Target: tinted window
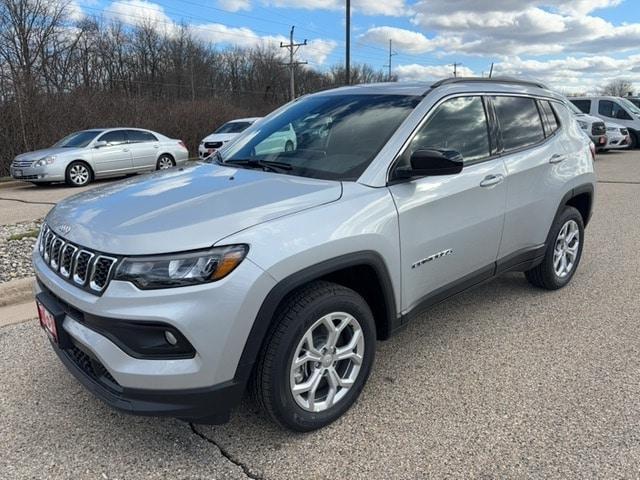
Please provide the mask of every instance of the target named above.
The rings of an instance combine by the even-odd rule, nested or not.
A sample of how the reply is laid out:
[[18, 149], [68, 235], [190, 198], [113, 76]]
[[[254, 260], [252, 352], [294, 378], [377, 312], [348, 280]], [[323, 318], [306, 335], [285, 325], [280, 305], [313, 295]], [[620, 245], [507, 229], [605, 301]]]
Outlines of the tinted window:
[[89, 131], [84, 131], [72, 133], [55, 144], [54, 143], [54, 147], [75, 148], [82, 148], [87, 146], [101, 131], [99, 130], [91, 130]]
[[558, 121], [556, 115], [550, 102], [548, 101], [539, 101], [540, 110], [544, 121], [544, 126], [546, 135], [548, 136], [554, 133], [559, 127]]
[[154, 142], [158, 140], [154, 135], [149, 132], [136, 130], [128, 130], [127, 133], [128, 140], [130, 143], [149, 142]]
[[503, 143], [505, 151], [513, 150], [534, 144], [544, 139], [544, 134], [540, 115], [534, 99], [523, 97], [504, 97], [494, 97], [495, 109], [502, 133]]
[[627, 120], [631, 120], [631, 118], [627, 112], [617, 103], [609, 100], [599, 100], [598, 110], [599, 114], [611, 118]]
[[[279, 173], [335, 180], [356, 180], [363, 172], [407, 116], [423, 98], [416, 96], [368, 94], [330, 94], [303, 98], [293, 103], [268, 120], [262, 120], [250, 135], [244, 135], [225, 151], [223, 161], [230, 164], [234, 162], [247, 168], [262, 168], [255, 161], [274, 161], [287, 164], [283, 169], [281, 164]], [[264, 148], [265, 139], [281, 139], [285, 136], [273, 134], [289, 125], [293, 125], [292, 139], [296, 141], [295, 149], [289, 150], [280, 147]]]
[[591, 104], [591, 100], [575, 100], [571, 99], [570, 101], [579, 109], [584, 113], [588, 114], [590, 112]]
[[243, 131], [248, 128], [251, 124], [251, 122], [228, 122], [217, 129], [214, 133], [239, 133]]
[[454, 150], [461, 154], [465, 162], [477, 160], [490, 156], [490, 148], [487, 121], [483, 103], [481, 97], [458, 97], [446, 101], [440, 105], [416, 134], [412, 140], [408, 149], [404, 152], [401, 163], [408, 166], [412, 153], [421, 149], [441, 149]]
[[101, 141], [105, 141], [112, 145], [116, 145], [121, 144], [126, 142], [127, 138], [124, 130], [117, 130], [115, 131], [107, 132], [98, 139]]

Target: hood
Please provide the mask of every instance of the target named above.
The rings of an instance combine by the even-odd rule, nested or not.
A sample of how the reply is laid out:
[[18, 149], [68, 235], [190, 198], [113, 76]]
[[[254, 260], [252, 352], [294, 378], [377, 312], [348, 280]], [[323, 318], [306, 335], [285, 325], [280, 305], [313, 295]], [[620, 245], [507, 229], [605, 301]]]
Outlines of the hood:
[[204, 142], [211, 142], [218, 141], [225, 142], [230, 140], [238, 136], [240, 134], [238, 133], [223, 133], [215, 134], [216, 133], [209, 135], [202, 140]]
[[69, 233], [63, 234], [65, 238], [82, 246], [111, 254], [130, 255], [165, 253], [207, 248], [225, 237], [254, 225], [339, 199], [342, 193], [341, 182], [305, 178], [246, 169], [234, 168], [212, 164], [201, 164], [192, 167], [173, 169], [133, 178], [84, 192], [60, 202], [47, 216], [46, 221], [55, 231], [58, 225], [64, 224], [71, 227]]
[[65, 154], [78, 150], [79, 149], [74, 148], [50, 147], [50, 148], [38, 150], [21, 154], [16, 156], [14, 160], [18, 160], [35, 161], [41, 159], [47, 156]]
[[580, 119], [581, 120], [586, 121], [592, 124], [592, 123], [599, 122], [604, 123], [604, 122], [601, 118], [582, 113], [583, 114], [575, 114], [576, 119]]

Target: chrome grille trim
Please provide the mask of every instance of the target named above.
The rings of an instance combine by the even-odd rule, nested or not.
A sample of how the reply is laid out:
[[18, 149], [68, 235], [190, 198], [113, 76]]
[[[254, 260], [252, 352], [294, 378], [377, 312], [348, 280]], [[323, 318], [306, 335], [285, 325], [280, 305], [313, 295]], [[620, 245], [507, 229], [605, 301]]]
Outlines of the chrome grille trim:
[[18, 160], [14, 160], [11, 165], [12, 167], [16, 168], [20, 168], [31, 167], [35, 161], [35, 160], [20, 159]]
[[119, 258], [87, 249], [68, 241], [55, 233], [48, 225], [43, 224], [39, 239], [38, 252], [49, 268], [62, 278], [78, 287], [97, 295], [101, 295], [108, 285]]

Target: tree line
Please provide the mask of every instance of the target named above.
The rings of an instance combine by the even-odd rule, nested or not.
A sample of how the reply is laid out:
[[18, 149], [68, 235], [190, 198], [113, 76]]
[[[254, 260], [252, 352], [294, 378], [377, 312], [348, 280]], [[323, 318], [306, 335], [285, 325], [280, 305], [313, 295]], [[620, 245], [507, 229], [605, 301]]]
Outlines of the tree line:
[[[120, 22], [96, 17], [73, 20], [71, 5], [63, 0], [0, 0], [0, 172], [0, 176], [8, 174], [10, 161], [19, 153], [49, 146], [68, 133], [85, 128], [131, 126], [151, 129], [186, 142], [191, 152], [195, 153], [198, 141], [223, 122], [233, 118], [264, 115], [289, 99], [289, 71], [284, 65], [280, 48], [266, 45], [249, 48], [223, 47], [202, 41], [184, 24], [166, 30], [149, 21], [132, 26]], [[345, 76], [344, 67], [335, 65], [324, 72], [303, 66], [296, 66], [296, 94], [300, 95], [344, 84]], [[384, 73], [363, 64], [351, 66], [351, 83], [364, 83], [387, 80]]]

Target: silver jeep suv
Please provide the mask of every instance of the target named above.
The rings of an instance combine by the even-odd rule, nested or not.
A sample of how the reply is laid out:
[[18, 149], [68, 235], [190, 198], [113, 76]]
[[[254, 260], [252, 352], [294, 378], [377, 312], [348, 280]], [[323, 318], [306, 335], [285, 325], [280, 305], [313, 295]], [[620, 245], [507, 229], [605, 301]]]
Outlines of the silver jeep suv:
[[[593, 149], [561, 97], [538, 84], [508, 79], [457, 79], [430, 84], [379, 84], [341, 88], [302, 97], [282, 107], [226, 145], [211, 162], [130, 179], [82, 193], [58, 204], [48, 215], [32, 258], [37, 274], [35, 289], [41, 322], [62, 362], [90, 391], [117, 409], [143, 415], [166, 415], [201, 423], [222, 423], [247, 390], [253, 392], [262, 408], [279, 424], [301, 432], [319, 428], [337, 419], [356, 401], [371, 371], [377, 341], [388, 339], [429, 306], [502, 273], [520, 270], [534, 286], [552, 290], [566, 286], [578, 268], [594, 197]], [[295, 149], [266, 150], [262, 146], [289, 123], [297, 135]]]

